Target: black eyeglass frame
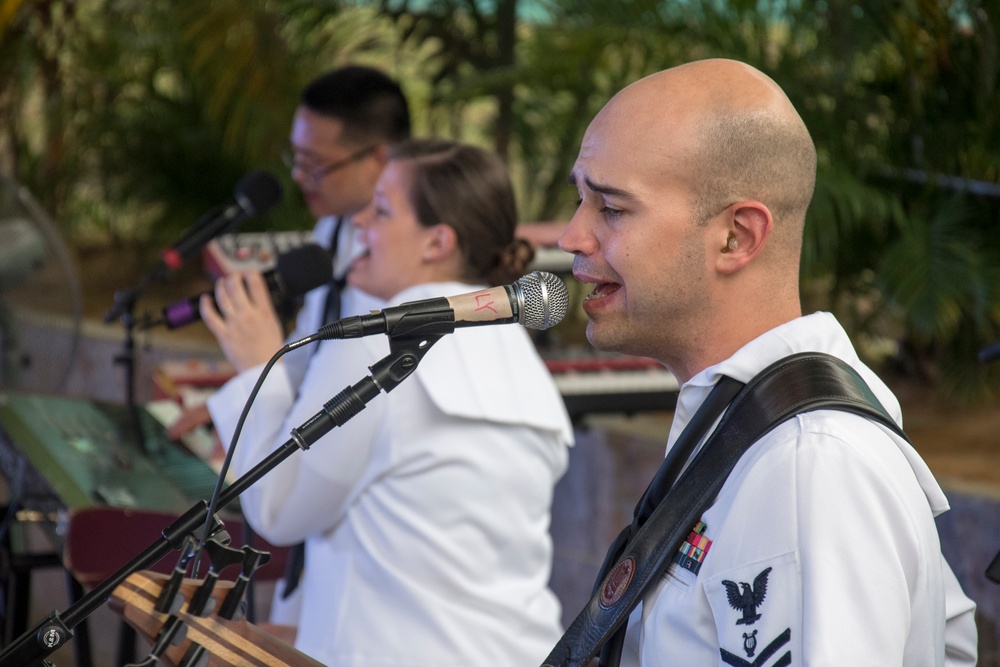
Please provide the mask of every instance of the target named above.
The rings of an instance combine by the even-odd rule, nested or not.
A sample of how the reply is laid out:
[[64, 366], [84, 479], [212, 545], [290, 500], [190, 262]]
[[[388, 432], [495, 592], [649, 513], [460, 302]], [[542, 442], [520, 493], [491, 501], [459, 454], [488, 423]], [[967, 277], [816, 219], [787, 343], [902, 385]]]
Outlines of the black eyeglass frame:
[[318, 184], [321, 180], [330, 174], [347, 166], [365, 157], [376, 150], [381, 144], [373, 144], [357, 151], [344, 158], [325, 165], [314, 167], [306, 167], [295, 160], [293, 151], [289, 148], [282, 151], [281, 158], [286, 167], [290, 170], [298, 169], [307, 175], [314, 184]]

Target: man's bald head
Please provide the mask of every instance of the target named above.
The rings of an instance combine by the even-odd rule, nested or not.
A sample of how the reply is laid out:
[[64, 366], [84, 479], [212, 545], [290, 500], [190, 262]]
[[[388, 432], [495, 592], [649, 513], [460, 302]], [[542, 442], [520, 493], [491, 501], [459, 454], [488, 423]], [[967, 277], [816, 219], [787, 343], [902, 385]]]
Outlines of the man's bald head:
[[632, 124], [639, 140], [655, 145], [657, 136], [671, 136], [670, 154], [662, 154], [665, 169], [685, 172], [689, 181], [698, 222], [704, 222], [732, 203], [750, 198], [766, 205], [775, 219], [775, 239], [781, 247], [798, 252], [806, 210], [815, 186], [816, 151], [807, 129], [786, 95], [774, 81], [749, 65], [732, 60], [714, 59], [689, 63], [645, 77], [618, 93], [594, 121]]
[[574, 276], [596, 287], [583, 303], [588, 316], [587, 338], [599, 348], [653, 357], [664, 363], [682, 382], [726, 357], [762, 333], [802, 315], [798, 287], [803, 219], [814, 187], [816, 158], [812, 141], [796, 111], [777, 85], [754, 68], [729, 60], [706, 60], [667, 70], [631, 84], [612, 99], [588, 127], [570, 177], [581, 200], [560, 242], [561, 249], [574, 254]]

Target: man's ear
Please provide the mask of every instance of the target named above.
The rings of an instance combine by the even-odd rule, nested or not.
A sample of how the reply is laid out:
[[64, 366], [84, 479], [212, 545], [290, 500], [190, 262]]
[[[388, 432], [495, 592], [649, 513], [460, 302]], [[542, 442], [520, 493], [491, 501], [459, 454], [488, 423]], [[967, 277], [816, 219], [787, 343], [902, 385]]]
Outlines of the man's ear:
[[431, 227], [427, 228], [422, 253], [422, 259], [429, 262], [437, 262], [448, 258], [458, 251], [458, 240], [456, 231], [449, 225], [440, 223]]
[[726, 224], [720, 227], [717, 237], [718, 251], [717, 268], [722, 273], [734, 273], [744, 267], [763, 249], [773, 229], [773, 219], [769, 210], [765, 205], [757, 201], [749, 200], [733, 204], [730, 208], [730, 215], [726, 217]]
[[372, 154], [380, 169], [384, 169], [389, 160], [389, 147], [383, 143], [377, 146]]

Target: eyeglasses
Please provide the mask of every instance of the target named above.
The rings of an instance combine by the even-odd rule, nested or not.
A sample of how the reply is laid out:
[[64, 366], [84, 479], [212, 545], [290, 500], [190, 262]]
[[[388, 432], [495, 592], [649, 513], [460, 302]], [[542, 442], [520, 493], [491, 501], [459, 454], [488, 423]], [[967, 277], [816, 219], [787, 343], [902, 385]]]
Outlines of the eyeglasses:
[[309, 177], [314, 184], [318, 184], [322, 179], [331, 173], [361, 159], [376, 150], [380, 146], [376, 144], [367, 147], [355, 152], [344, 158], [325, 165], [313, 167], [308, 167], [295, 160], [293, 152], [288, 149], [282, 151], [281, 156], [283, 163], [291, 170], [298, 169]]

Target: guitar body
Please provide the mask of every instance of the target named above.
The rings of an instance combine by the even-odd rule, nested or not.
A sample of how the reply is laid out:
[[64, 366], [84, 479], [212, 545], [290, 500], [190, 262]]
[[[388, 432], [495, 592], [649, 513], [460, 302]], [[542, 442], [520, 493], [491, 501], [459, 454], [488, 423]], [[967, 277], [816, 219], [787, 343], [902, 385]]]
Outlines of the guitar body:
[[[273, 635], [244, 620], [225, 620], [215, 615], [199, 616], [187, 613], [188, 601], [202, 582], [188, 579], [182, 584], [180, 593], [185, 601], [176, 615], [183, 621], [186, 631], [179, 645], [169, 647], [160, 659], [173, 667], [179, 664], [193, 641], [206, 649], [209, 667], [241, 666], [256, 667], [324, 667], [321, 663], [296, 650]], [[169, 577], [148, 571], [134, 573], [115, 589], [108, 605], [141, 635], [154, 643], [170, 616], [155, 610], [156, 601]], [[232, 582], [218, 581], [212, 595], [218, 609], [231, 587]]]

